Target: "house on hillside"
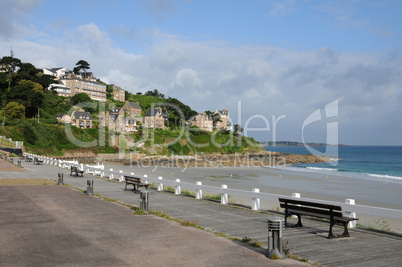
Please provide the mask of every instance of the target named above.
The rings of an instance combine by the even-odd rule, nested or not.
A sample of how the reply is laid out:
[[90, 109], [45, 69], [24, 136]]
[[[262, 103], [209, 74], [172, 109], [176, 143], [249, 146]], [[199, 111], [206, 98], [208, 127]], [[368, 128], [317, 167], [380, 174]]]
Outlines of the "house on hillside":
[[134, 118], [137, 117], [141, 117], [142, 110], [138, 102], [131, 102], [125, 101], [125, 103], [123, 107], [122, 108], [126, 110], [130, 115], [130, 116]]
[[125, 100], [125, 91], [122, 87], [114, 85], [113, 86], [113, 98], [115, 101], [119, 101], [124, 102]]
[[93, 100], [102, 101], [106, 101], [106, 84], [98, 81], [96, 79], [91, 72], [84, 74], [75, 74], [70, 71], [66, 71], [64, 75], [60, 77], [60, 81], [65, 87], [70, 88], [71, 93], [71, 97], [79, 93], [85, 93]]
[[58, 123], [63, 123], [61, 124], [67, 123], [71, 123], [71, 119], [70, 115], [63, 113], [57, 113], [56, 116], [57, 121], [58, 119]]
[[75, 111], [72, 113], [71, 120], [71, 125], [81, 128], [85, 129], [86, 128], [92, 128], [93, 124], [92, 116], [90, 112], [80, 111]]
[[106, 126], [111, 130], [116, 132], [125, 133], [133, 133], [137, 132], [137, 121], [129, 115], [127, 111], [123, 108], [114, 108], [109, 111], [107, 111], [105, 115], [102, 119], [101, 124], [102, 126]]
[[71, 92], [71, 88], [66, 86], [63, 83], [59, 82], [61, 83], [50, 84], [48, 90], [52, 90], [56, 92], [58, 96], [69, 97], [73, 96], [72, 95]]
[[190, 126], [196, 126], [200, 128], [202, 130], [212, 132], [213, 130], [213, 121], [212, 117], [204, 112], [203, 114], [199, 113], [190, 120]]
[[65, 67], [62, 67], [58, 68], [43, 68], [43, 73], [46, 75], [50, 75], [55, 77], [55, 80], [60, 80], [61, 77], [64, 76], [67, 70]]
[[163, 115], [162, 108], [158, 107], [159, 108], [149, 108], [146, 113], [143, 120], [143, 127], [145, 128], [162, 129], [166, 130], [167, 128], [165, 125], [165, 120]]
[[216, 110], [213, 114], [213, 116], [215, 116], [219, 115], [220, 119], [220, 120], [216, 122], [215, 128], [217, 129], [224, 130], [232, 130], [232, 126], [230, 122], [229, 121], [229, 111], [225, 109], [223, 110]]

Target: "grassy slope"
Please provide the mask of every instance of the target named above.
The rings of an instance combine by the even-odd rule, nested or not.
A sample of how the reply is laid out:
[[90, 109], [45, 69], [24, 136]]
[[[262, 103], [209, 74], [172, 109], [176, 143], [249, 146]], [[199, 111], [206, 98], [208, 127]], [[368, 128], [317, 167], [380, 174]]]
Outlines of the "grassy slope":
[[[171, 130], [156, 130], [152, 139], [148, 138], [143, 148], [136, 150], [148, 154], [167, 154], [190, 155], [197, 153], [201, 153], [210, 154], [214, 153], [257, 152], [263, 149], [258, 143], [251, 139], [247, 142], [245, 137], [241, 136], [236, 136], [231, 133], [220, 132], [214, 133], [210, 133], [198, 131], [194, 132], [184, 132], [183, 136], [179, 139], [180, 132]], [[10, 137], [14, 140], [24, 141], [26, 149], [35, 153], [56, 156], [62, 156], [65, 151], [80, 149], [80, 146], [70, 141], [66, 134], [65, 126], [45, 123], [37, 123], [32, 120], [26, 120], [12, 126], [0, 127], [0, 135]], [[84, 142], [99, 141], [99, 130], [95, 128], [83, 130], [75, 127], [70, 128], [75, 139]], [[119, 148], [109, 146], [109, 137], [106, 132], [106, 146], [99, 146], [91, 147], [90, 150], [95, 153], [117, 153]], [[134, 140], [140, 140], [142, 136], [134, 135]], [[161, 149], [152, 149], [153, 145], [159, 146]]]

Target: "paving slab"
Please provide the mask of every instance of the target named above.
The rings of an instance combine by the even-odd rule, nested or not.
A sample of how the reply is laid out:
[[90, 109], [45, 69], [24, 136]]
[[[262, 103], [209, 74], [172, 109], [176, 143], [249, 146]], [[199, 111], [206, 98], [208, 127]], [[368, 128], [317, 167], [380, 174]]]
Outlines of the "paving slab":
[[291, 260], [281, 261], [270, 260], [263, 254], [224, 238], [220, 238], [211, 233], [190, 227], [185, 227], [176, 222], [167, 220], [151, 215], [133, 215], [133, 210], [118, 204], [106, 201], [100, 198], [87, 196], [81, 192], [65, 186], [49, 185], [35, 185], [31, 186], [0, 186], [0, 266], [152, 266], [277, 266], [300, 265], [296, 262]]

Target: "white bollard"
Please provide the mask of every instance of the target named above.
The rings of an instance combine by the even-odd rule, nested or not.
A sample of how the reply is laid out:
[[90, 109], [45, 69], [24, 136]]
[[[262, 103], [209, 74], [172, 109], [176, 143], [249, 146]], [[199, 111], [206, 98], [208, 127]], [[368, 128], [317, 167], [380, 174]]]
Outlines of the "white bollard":
[[162, 179], [163, 181], [162, 177], [158, 177], [159, 182], [158, 180], [157, 192], [158, 191], [163, 191], [163, 186]]
[[[180, 195], [181, 194], [181, 190], [180, 186], [181, 185], [175, 184], [175, 195]], [[176, 183], [180, 183], [180, 179], [176, 179], [175, 181]]]
[[122, 182], [124, 181], [123, 171], [121, 170], [118, 172], [120, 173], [119, 177], [119, 181]]
[[[356, 214], [355, 212], [345, 211], [344, 213], [345, 217], [354, 218], [356, 218]], [[353, 199], [345, 199], [345, 203], [351, 205], [355, 205], [355, 200]], [[351, 221], [348, 223], [348, 227], [351, 228], [355, 228], [356, 226], [356, 221]]]
[[222, 191], [223, 191], [222, 189], [227, 189], [227, 185], [221, 185], [221, 200], [221, 204], [226, 205], [228, 204], [228, 197], [227, 193], [223, 193]]
[[111, 167], [110, 170], [109, 179], [113, 179], [114, 177], [112, 171], [113, 173], [113, 169]]
[[[202, 199], [202, 189], [197, 188], [196, 191], [196, 199]], [[202, 183], [203, 182], [198, 181], [197, 180], [196, 185], [200, 185], [201, 187]]]
[[[252, 200], [252, 210], [260, 210], [260, 200], [259, 198], [253, 197]], [[261, 191], [257, 188], [253, 188], [252, 191], [254, 193], [258, 193]]]
[[[148, 184], [148, 181], [144, 179], [144, 183]], [[142, 177], [146, 178], [149, 176], [145, 175]]]
[[[301, 197], [300, 193], [292, 193], [292, 198], [296, 198], [296, 199]], [[290, 216], [293, 218], [297, 218], [297, 216], [295, 215]], [[301, 205], [296, 205], [299, 206]]]

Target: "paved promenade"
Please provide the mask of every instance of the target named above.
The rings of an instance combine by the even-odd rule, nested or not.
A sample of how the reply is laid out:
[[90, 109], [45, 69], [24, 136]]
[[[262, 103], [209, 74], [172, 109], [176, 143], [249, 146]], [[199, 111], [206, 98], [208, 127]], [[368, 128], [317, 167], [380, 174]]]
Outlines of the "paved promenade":
[[[140, 252], [155, 255], [161, 253], [165, 257], [171, 253], [198, 254], [194, 257], [191, 256], [164, 262], [160, 265], [206, 265], [217, 266], [233, 264], [238, 266], [247, 265], [252, 266], [277, 264], [282, 265], [300, 264], [291, 260], [275, 261], [265, 258], [266, 250], [245, 248], [238, 243], [217, 237], [207, 232], [182, 226], [153, 216], [131, 216], [131, 224], [123, 219], [112, 220], [117, 210], [128, 209], [94, 197], [89, 197], [79, 192], [59, 186], [37, 186], [43, 188], [35, 197], [28, 195], [33, 191], [23, 185], [18, 192], [29, 199], [42, 201], [42, 208], [46, 207], [46, 203], [58, 204], [50, 211], [64, 214], [58, 218], [67, 218], [62, 224], [69, 227], [84, 220], [96, 220], [95, 227], [112, 226], [119, 231], [130, 229], [128, 236], [135, 236], [135, 245], [129, 244], [137, 249], [138, 243], [145, 242], [148, 249]], [[351, 237], [330, 240], [326, 238], [328, 231], [328, 223], [317, 220], [304, 220], [305, 227], [296, 229], [284, 229], [284, 237], [291, 254], [307, 259], [312, 263], [328, 266], [395, 266], [400, 265], [402, 254], [400, 250], [402, 243], [402, 237], [399, 235], [357, 228], [350, 231]], [[175, 218], [196, 222], [201, 226], [216, 232], [221, 232], [240, 239], [246, 237], [263, 242], [267, 247], [267, 218], [272, 215], [239, 208], [224, 206], [214, 202], [197, 200], [191, 197], [181, 196], [150, 190], [150, 209], [159, 210]], [[86, 190], [86, 179], [94, 179], [94, 192], [103, 196], [139, 207], [139, 194], [124, 190], [124, 184], [84, 174], [83, 178], [69, 176], [69, 170], [45, 165], [39, 166], [23, 162], [25, 172], [0, 172], [0, 178], [49, 178], [57, 180], [57, 172], [64, 172], [64, 182], [73, 187]], [[88, 242], [95, 242], [106, 251], [109, 246], [111, 254], [123, 263], [130, 264], [133, 255], [128, 255], [130, 250], [122, 246], [115, 248], [116, 244], [128, 244], [126, 240], [108, 245], [106, 239], [102, 240], [104, 231], [92, 231], [88, 234], [83, 230], [69, 229], [76, 237]], [[6, 190], [2, 187], [1, 199], [2, 203], [11, 201], [13, 194], [2, 194], [11, 190]], [[183, 235], [187, 241], [173, 242], [172, 238], [175, 240], [180, 238], [173, 235], [174, 230]], [[207, 246], [198, 235], [212, 238]], [[69, 194], [57, 201], [53, 200], [58, 194], [63, 195], [65, 191]], [[91, 206], [94, 201], [101, 206], [95, 209]], [[336, 228], [334, 233], [342, 233], [342, 228]], [[237, 249], [243, 249], [239, 256], [235, 256]], [[109, 228], [105, 235], [120, 235], [110, 232]], [[215, 260], [229, 257], [228, 262]], [[219, 243], [219, 249], [211, 247]], [[147, 265], [152, 265], [150, 261], [143, 261]], [[74, 253], [68, 249], [65, 253]], [[209, 247], [212, 251], [204, 251]], [[141, 228], [144, 232], [137, 232]]]

